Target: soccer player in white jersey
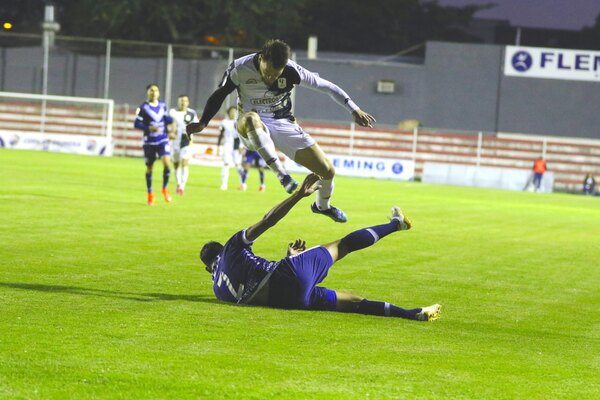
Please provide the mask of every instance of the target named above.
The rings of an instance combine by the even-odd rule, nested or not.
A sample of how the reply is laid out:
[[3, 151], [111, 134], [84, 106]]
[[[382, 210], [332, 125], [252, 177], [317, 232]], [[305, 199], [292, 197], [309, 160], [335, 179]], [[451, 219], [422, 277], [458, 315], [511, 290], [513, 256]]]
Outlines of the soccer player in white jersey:
[[169, 114], [176, 124], [176, 136], [172, 143], [173, 155], [173, 159], [176, 175], [177, 186], [176, 193], [181, 196], [184, 194], [185, 188], [189, 175], [189, 160], [191, 156], [190, 143], [190, 139], [188, 135], [184, 134], [186, 125], [193, 122], [198, 122], [197, 112], [189, 107], [190, 101], [187, 95], [183, 94], [178, 97], [178, 107], [170, 109]]
[[237, 117], [236, 107], [230, 107], [227, 111], [227, 116], [222, 121], [220, 125], [220, 134], [218, 138], [217, 147], [218, 148], [223, 144], [222, 156], [223, 160], [223, 165], [221, 173], [221, 190], [227, 190], [228, 187], [229, 173], [230, 166], [235, 166], [240, 176], [240, 186], [243, 183], [241, 179], [243, 170], [241, 165], [242, 159], [239, 147], [239, 139], [236, 124], [236, 115]]
[[239, 114], [238, 125], [238, 132], [246, 147], [259, 153], [278, 177], [288, 192], [294, 191], [298, 184], [290, 178], [277, 156], [275, 146], [290, 158], [323, 178], [322, 187], [317, 193], [317, 200], [311, 206], [312, 212], [325, 214], [337, 222], [346, 222], [347, 218], [344, 212], [329, 203], [333, 190], [334, 167], [314, 139], [297, 124], [291, 112], [291, 91], [295, 85], [301, 85], [318, 90], [330, 95], [334, 100], [351, 112], [355, 122], [361, 126], [370, 127], [375, 120], [371, 115], [361, 110], [340, 87], [305, 69], [289, 59], [290, 47], [281, 40], [271, 39], [265, 43], [261, 51], [235, 60], [228, 68], [218, 89], [209, 97], [202, 117], [199, 122], [188, 125], [186, 129], [188, 135], [201, 132], [218, 111], [228, 94], [237, 89]]

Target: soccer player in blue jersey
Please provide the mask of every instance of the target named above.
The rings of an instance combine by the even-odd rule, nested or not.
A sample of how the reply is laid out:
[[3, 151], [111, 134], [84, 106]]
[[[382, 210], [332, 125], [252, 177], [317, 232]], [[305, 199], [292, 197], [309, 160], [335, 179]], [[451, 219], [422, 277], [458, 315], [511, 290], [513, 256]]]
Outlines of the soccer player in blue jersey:
[[229, 94], [236, 90], [238, 97], [238, 106], [239, 114], [237, 130], [246, 148], [257, 151], [275, 173], [288, 194], [293, 192], [298, 185], [287, 172], [277, 156], [276, 148], [291, 159], [324, 178], [320, 189], [317, 193], [316, 201], [310, 205], [313, 212], [325, 215], [337, 222], [347, 222], [347, 216], [342, 210], [329, 203], [333, 193], [335, 168], [315, 140], [298, 125], [292, 111], [292, 101], [291, 92], [295, 86], [303, 86], [328, 94], [351, 114], [355, 122], [361, 126], [371, 127], [375, 120], [372, 115], [360, 109], [345, 91], [335, 84], [306, 69], [289, 59], [291, 51], [289, 46], [281, 40], [273, 39], [266, 42], [260, 52], [248, 55], [234, 60], [224, 74], [224, 78], [218, 88], [208, 99], [202, 117], [198, 123], [189, 124], [186, 128], [188, 134], [200, 133], [216, 114]]
[[394, 232], [411, 229], [411, 223], [397, 207], [393, 208], [389, 223], [373, 226], [350, 233], [342, 239], [306, 250], [304, 241], [298, 240], [288, 245], [288, 256], [278, 261], [270, 261], [253, 254], [252, 245], [257, 238], [283, 218], [301, 199], [310, 195], [320, 187], [320, 177], [314, 174], [309, 174], [298, 190], [272, 209], [257, 223], [236, 233], [223, 245], [217, 242], [209, 242], [204, 245], [200, 253], [200, 258], [205, 265], [208, 272], [212, 274], [214, 294], [219, 300], [239, 304], [251, 304], [290, 309], [325, 310], [395, 317], [424, 321], [439, 319], [441, 307], [438, 303], [428, 307], [409, 309], [404, 309], [386, 302], [368, 300], [359, 296], [345, 292], [336, 291], [317, 285], [323, 281], [332, 265], [350, 253], [371, 246], [380, 239]]
[[266, 162], [260, 156], [257, 152], [250, 150], [246, 149], [245, 152], [242, 164], [243, 171], [241, 177], [242, 185], [240, 189], [244, 192], [247, 188], [246, 180], [250, 169], [253, 167], [257, 168], [259, 172], [260, 183], [259, 190], [260, 192], [264, 192], [266, 190], [264, 169], [266, 166]]
[[168, 114], [166, 105], [163, 101], [159, 100], [160, 92], [158, 86], [152, 83], [147, 86], [147, 100], [137, 109], [134, 127], [143, 131], [143, 148], [146, 167], [147, 201], [148, 205], [154, 206], [154, 196], [152, 188], [152, 181], [153, 165], [158, 156], [163, 162], [163, 176], [162, 193], [166, 202], [171, 202], [172, 198], [168, 189], [168, 185], [170, 174], [170, 167], [171, 163], [170, 154], [169, 134], [175, 130], [172, 117]]

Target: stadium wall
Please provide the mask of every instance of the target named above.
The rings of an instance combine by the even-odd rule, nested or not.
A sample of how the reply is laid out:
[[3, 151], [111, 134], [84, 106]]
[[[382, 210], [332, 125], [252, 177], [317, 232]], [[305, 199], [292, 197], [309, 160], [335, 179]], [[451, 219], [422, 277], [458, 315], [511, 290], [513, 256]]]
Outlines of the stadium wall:
[[[600, 84], [591, 82], [505, 77], [501, 70], [504, 50], [503, 46], [433, 42], [427, 42], [425, 64], [398, 63], [358, 60], [297, 59], [302, 65], [339, 84], [365, 109], [373, 113], [380, 124], [393, 125], [404, 119], [418, 119], [424, 126], [437, 129], [519, 133], [539, 135], [600, 138], [600, 114], [596, 111], [600, 100]], [[76, 47], [56, 45], [50, 53], [49, 80], [49, 94], [67, 96], [104, 97], [105, 56], [101, 45]], [[155, 50], [135, 51], [114, 44], [110, 65], [110, 81], [108, 97], [114, 99], [116, 104], [128, 104], [135, 108], [144, 98], [146, 85], [150, 82], [158, 82], [165, 95], [166, 46], [153, 44]], [[198, 51], [199, 57], [193, 57], [184, 49], [174, 55], [171, 104], [179, 93], [187, 93], [196, 108], [201, 109], [207, 97], [214, 89], [228, 63], [228, 54], [224, 51]], [[41, 93], [43, 48], [31, 44], [21, 47], [0, 47], [0, 91], [32, 93]], [[295, 98], [295, 111], [298, 118], [346, 123], [350, 118], [343, 109], [333, 104], [327, 96], [300, 88]], [[394, 80], [397, 90], [392, 94], [376, 93], [377, 80]]]

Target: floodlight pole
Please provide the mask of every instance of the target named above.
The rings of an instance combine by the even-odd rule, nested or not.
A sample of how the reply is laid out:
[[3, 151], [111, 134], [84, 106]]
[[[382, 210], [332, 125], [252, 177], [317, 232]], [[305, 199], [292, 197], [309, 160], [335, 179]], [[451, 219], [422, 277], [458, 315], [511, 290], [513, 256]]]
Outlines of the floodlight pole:
[[170, 106], [171, 95], [172, 87], [172, 82], [173, 60], [173, 47], [170, 43], [167, 48], [167, 58], [166, 73], [165, 92], [165, 96], [164, 100], [168, 107]]
[[[55, 33], [60, 30], [60, 25], [54, 21], [54, 6], [50, 5], [46, 5], [45, 8], [44, 20], [42, 24], [43, 32], [43, 56], [42, 79], [42, 95], [46, 96], [48, 93], [48, 80], [49, 58], [49, 54], [50, 46], [54, 46], [54, 41]], [[41, 133], [45, 133], [46, 102], [45, 96], [42, 100], [41, 118], [40, 129]]]
[[105, 69], [104, 72], [104, 98], [108, 100], [109, 92], [110, 73], [111, 51], [111, 47], [112, 43], [110, 39], [106, 41]]
[[[234, 50], [233, 48], [229, 48], [228, 51], [228, 63], [227, 67], [229, 67], [234, 60]], [[231, 95], [228, 95], [226, 99], [226, 109], [229, 109], [231, 105]]]

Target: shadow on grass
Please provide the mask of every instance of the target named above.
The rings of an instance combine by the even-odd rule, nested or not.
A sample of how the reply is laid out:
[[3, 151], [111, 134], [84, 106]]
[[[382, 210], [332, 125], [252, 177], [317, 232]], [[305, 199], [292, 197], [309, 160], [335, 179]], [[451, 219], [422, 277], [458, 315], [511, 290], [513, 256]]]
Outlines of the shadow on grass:
[[191, 295], [185, 295], [162, 293], [140, 293], [122, 292], [102, 289], [86, 288], [71, 286], [24, 283], [8, 282], [0, 282], [0, 287], [4, 287], [16, 289], [44, 292], [56, 292], [88, 296], [109, 297], [143, 302], [166, 301], [185, 301], [194, 302], [219, 303], [213, 296]]

